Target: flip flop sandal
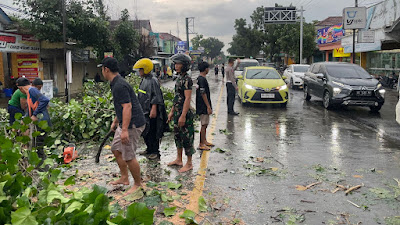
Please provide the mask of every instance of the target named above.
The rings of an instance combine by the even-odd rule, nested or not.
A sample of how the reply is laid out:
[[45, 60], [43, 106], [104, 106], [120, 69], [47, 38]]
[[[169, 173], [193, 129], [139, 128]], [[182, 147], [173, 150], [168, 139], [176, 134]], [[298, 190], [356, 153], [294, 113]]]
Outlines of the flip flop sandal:
[[215, 145], [211, 143], [205, 144], [209, 147], [215, 147]]

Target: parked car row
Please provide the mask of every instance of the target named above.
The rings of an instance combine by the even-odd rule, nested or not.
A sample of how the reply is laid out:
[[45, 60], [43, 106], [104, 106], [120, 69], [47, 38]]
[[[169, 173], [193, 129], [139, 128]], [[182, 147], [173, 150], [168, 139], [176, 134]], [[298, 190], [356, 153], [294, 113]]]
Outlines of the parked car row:
[[289, 100], [289, 89], [287, 83], [292, 89], [296, 88], [303, 89], [304, 93], [304, 99], [309, 102], [312, 97], [321, 98], [326, 109], [330, 109], [335, 106], [358, 106], [369, 107], [371, 111], [378, 112], [382, 107], [385, 101], [385, 90], [377, 79], [373, 78], [370, 74], [361, 67], [355, 64], [336, 62], [325, 62], [315, 63], [311, 65], [301, 64], [294, 64], [289, 66], [281, 76], [273, 67], [259, 66], [257, 60], [243, 59], [235, 73], [238, 85], [238, 95], [241, 103], [270, 103], [279, 104], [285, 108]]

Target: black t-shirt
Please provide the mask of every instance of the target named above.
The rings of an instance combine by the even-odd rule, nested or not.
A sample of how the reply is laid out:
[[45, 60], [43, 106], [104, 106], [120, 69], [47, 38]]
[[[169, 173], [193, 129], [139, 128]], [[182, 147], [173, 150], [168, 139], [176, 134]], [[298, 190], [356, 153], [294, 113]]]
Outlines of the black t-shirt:
[[146, 123], [144, 115], [141, 107], [137, 97], [133, 89], [126, 80], [119, 75], [117, 75], [112, 81], [110, 85], [111, 87], [116, 115], [121, 127], [122, 125], [122, 116], [123, 108], [122, 104], [132, 103], [132, 111], [131, 120], [129, 126], [131, 130], [133, 123], [137, 128], [142, 126]]
[[207, 99], [209, 102], [211, 109], [212, 107], [210, 95], [210, 92], [208, 82], [206, 78], [202, 76], [199, 76], [197, 79], [196, 101], [196, 114], [200, 115], [201, 114], [208, 114], [207, 109], [207, 107], [201, 95], [205, 93], [207, 95]]

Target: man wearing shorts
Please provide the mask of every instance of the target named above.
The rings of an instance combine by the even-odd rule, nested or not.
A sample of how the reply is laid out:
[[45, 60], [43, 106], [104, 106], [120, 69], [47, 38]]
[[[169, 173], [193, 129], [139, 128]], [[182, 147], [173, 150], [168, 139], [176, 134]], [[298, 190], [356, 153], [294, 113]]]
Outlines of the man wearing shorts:
[[171, 166], [174, 165], [182, 166], [183, 164], [182, 156], [184, 148], [187, 158], [187, 163], [178, 171], [182, 173], [193, 169], [192, 160], [192, 155], [196, 152], [193, 146], [194, 142], [194, 126], [193, 122], [194, 118], [194, 114], [190, 108], [191, 97], [193, 84], [191, 77], [189, 76], [187, 72], [190, 68], [191, 63], [191, 59], [187, 54], [178, 53], [171, 57], [171, 59], [175, 64], [175, 70], [179, 76], [177, 79], [175, 86], [175, 96], [173, 102], [173, 106], [168, 116], [168, 121], [174, 120], [174, 131], [175, 143], [178, 151], [177, 151], [177, 159], [167, 165]]
[[106, 80], [110, 82], [113, 98], [116, 117], [111, 126], [111, 130], [115, 131], [114, 138], [112, 144], [111, 149], [115, 157], [121, 172], [121, 177], [117, 180], [109, 183], [115, 185], [121, 184], [125, 185], [129, 185], [129, 181], [128, 168], [134, 179], [134, 185], [125, 193], [127, 195], [132, 193], [141, 186], [140, 166], [135, 155], [140, 137], [145, 127], [145, 120], [143, 112], [137, 97], [131, 86], [118, 73], [119, 69], [117, 60], [113, 58], [105, 58], [100, 66], [102, 67], [102, 73]]
[[200, 139], [200, 143], [198, 149], [201, 150], [209, 150], [213, 145], [206, 140], [206, 130], [209, 123], [210, 117], [212, 113], [212, 108], [210, 94], [209, 86], [206, 77], [209, 71], [209, 64], [206, 62], [201, 62], [198, 67], [200, 72], [200, 74], [197, 79], [196, 102], [196, 112], [200, 117], [201, 124]]

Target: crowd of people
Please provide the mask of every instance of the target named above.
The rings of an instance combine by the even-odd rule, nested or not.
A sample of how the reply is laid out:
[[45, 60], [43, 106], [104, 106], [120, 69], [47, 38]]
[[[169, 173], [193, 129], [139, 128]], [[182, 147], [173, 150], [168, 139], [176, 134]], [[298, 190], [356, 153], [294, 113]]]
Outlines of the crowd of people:
[[[199, 114], [201, 126], [199, 150], [208, 151], [215, 145], [207, 141], [206, 136], [207, 127], [210, 121], [210, 115], [213, 113], [209, 85], [206, 77], [210, 69], [210, 65], [206, 62], [200, 62], [198, 66], [200, 73], [197, 79], [196, 92], [196, 112], [190, 106], [192, 95], [193, 82], [188, 72], [191, 66], [191, 58], [185, 54], [176, 54], [170, 58], [174, 64], [174, 68], [178, 75], [175, 85], [175, 95], [171, 111], [167, 114], [161, 89], [157, 74], [153, 73], [154, 65], [150, 59], [144, 58], [136, 62], [134, 69], [138, 70], [141, 78], [142, 78], [137, 95], [131, 86], [119, 73], [118, 61], [114, 58], [105, 58], [100, 65], [103, 76], [110, 84], [116, 116], [110, 128], [115, 133], [111, 146], [111, 150], [115, 157], [120, 170], [121, 175], [119, 179], [111, 182], [112, 185], [129, 185], [129, 171], [134, 179], [134, 184], [125, 194], [130, 194], [140, 187], [142, 182], [139, 163], [136, 159], [136, 151], [138, 147], [140, 138], [142, 136], [147, 147], [145, 151], [139, 152], [151, 159], [158, 159], [160, 155], [160, 143], [164, 132], [169, 129], [169, 122], [173, 121], [174, 138], [177, 150], [176, 159], [167, 165], [172, 166], [180, 166], [179, 172], [183, 173], [193, 169], [192, 157], [195, 152], [194, 143], [194, 135], [195, 131], [194, 124], [195, 114]], [[15, 121], [15, 115], [19, 113], [30, 117], [33, 121], [44, 120], [51, 126], [50, 116], [47, 110], [49, 99], [40, 93], [43, 82], [38, 78], [31, 83], [27, 78], [23, 77], [16, 80], [18, 89], [13, 95], [8, 104], [11, 126]], [[239, 115], [233, 111], [234, 96], [237, 89], [234, 74], [233, 59], [230, 59], [226, 71], [227, 79], [226, 83], [228, 96], [228, 114]], [[42, 134], [37, 138], [37, 148], [38, 156], [44, 160], [46, 155], [43, 149], [43, 141], [46, 136], [46, 132], [36, 127]], [[183, 164], [183, 151], [187, 157], [187, 161]], [[100, 77], [96, 74], [96, 81], [101, 81]], [[225, 75], [225, 69], [222, 65], [222, 74]]]

